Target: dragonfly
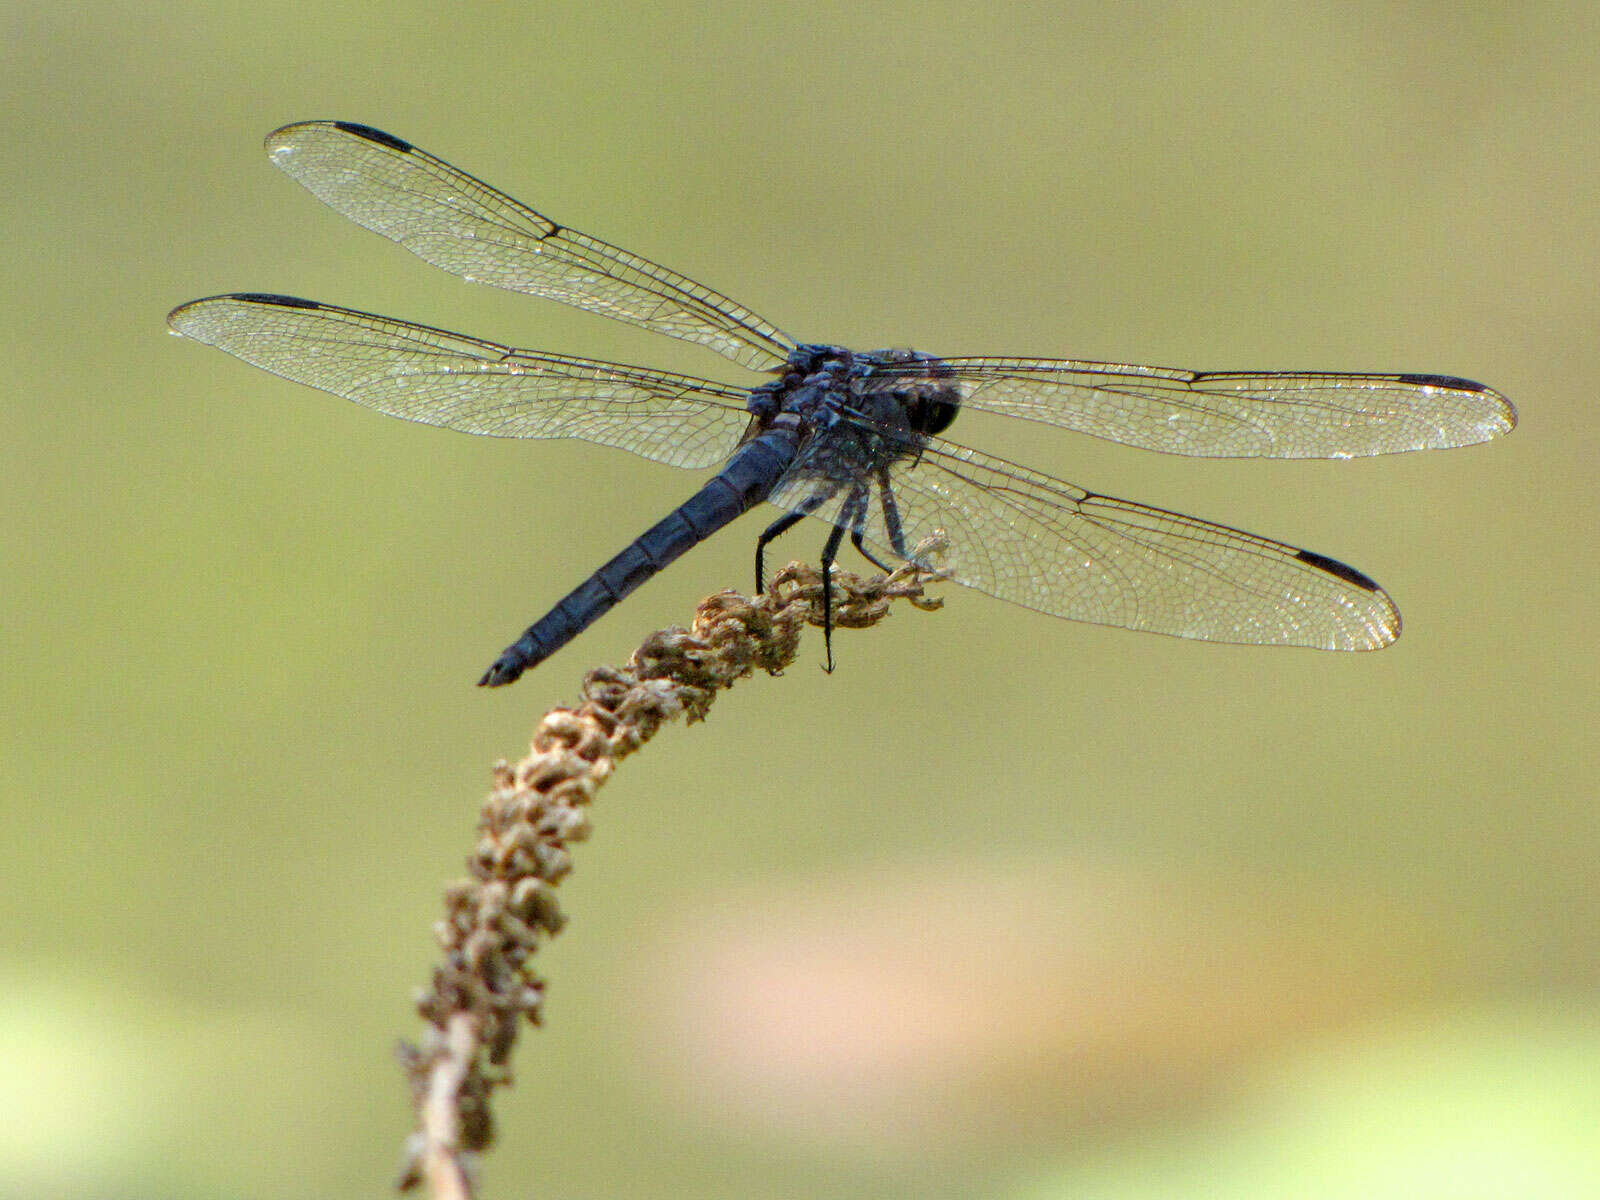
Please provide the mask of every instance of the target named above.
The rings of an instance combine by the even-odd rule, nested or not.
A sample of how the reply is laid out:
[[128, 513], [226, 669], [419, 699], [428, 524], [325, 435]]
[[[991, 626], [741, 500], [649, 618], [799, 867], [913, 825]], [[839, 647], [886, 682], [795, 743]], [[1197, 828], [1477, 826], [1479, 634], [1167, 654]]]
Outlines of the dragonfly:
[[550, 299], [704, 347], [767, 378], [750, 386], [599, 360], [530, 350], [293, 296], [244, 292], [192, 300], [169, 314], [169, 328], [280, 376], [404, 419], [479, 435], [516, 438], [578, 438], [680, 468], [720, 468], [693, 495], [582, 582], [510, 645], [478, 680], [481, 686], [507, 685], [557, 651], [667, 565], [763, 500], [782, 512], [756, 539], [756, 590], [764, 588], [767, 545], [809, 516], [830, 526], [820, 558], [827, 669], [832, 669], [832, 569], [845, 537], [874, 566], [931, 565], [916, 547], [937, 544], [942, 575], [1002, 600], [1063, 618], [1208, 641], [1356, 651], [1383, 648], [1400, 634], [1400, 614], [1388, 594], [1366, 574], [1324, 555], [1208, 521], [1091, 491], [943, 437], [965, 410], [1018, 418], [1162, 453], [1203, 457], [1332, 459], [1478, 444], [1512, 430], [1516, 411], [1498, 391], [1447, 375], [1193, 370], [1044, 358], [941, 357], [900, 348], [865, 352], [796, 340], [737, 302], [656, 263], [561, 224], [404, 140], [360, 123], [318, 120], [280, 127], [264, 143], [271, 160], [332, 209], [462, 279]]

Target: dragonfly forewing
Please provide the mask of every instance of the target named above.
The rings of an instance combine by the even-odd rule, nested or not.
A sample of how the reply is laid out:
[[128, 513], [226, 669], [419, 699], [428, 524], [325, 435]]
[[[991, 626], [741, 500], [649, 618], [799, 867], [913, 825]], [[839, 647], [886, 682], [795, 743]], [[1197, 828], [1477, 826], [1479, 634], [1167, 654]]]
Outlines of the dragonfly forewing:
[[[1182, 455], [1212, 457], [1342, 458], [1473, 445], [1508, 432], [1515, 424], [1515, 410], [1500, 393], [1469, 380], [1446, 376], [1309, 372], [1211, 372], [1066, 360], [956, 357], [939, 360], [939, 375], [959, 389], [963, 408], [1036, 421], [1139, 448]], [[917, 367], [884, 370], [875, 386], [898, 387], [897, 376], [918, 375]]]
[[560, 224], [459, 169], [399, 139], [366, 126], [345, 122], [316, 121], [288, 125], [269, 134], [265, 144], [272, 161], [332, 208], [366, 228], [391, 239], [432, 264], [468, 280], [551, 299], [650, 330], [703, 345], [747, 367], [763, 371], [781, 365], [795, 343], [786, 334], [732, 300], [665, 267]]

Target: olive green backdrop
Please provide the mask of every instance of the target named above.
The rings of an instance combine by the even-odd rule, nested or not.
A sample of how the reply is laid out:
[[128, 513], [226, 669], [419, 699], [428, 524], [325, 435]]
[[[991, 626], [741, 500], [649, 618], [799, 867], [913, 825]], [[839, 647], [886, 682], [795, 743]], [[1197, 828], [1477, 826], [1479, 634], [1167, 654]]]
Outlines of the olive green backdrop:
[[[549, 1025], [521, 1045], [485, 1194], [574, 1197], [1600, 1196], [1595, 673], [1599, 26], [1594, 5], [1074, 4], [291, 4], [10, 6], [0, 35], [3, 122], [0, 734], [0, 1193], [74, 1198], [383, 1195], [409, 1115], [390, 1046], [415, 1031], [408, 995], [429, 971], [438, 894], [468, 851], [487, 772], [580, 677], [749, 575], [754, 516], [697, 550], [513, 689], [470, 686], [498, 649], [564, 591], [698, 484], [699, 478], [577, 443], [494, 442], [389, 420], [164, 334], [169, 307], [219, 290], [285, 291], [547, 349], [740, 379], [714, 356], [552, 304], [462, 284], [336, 216], [267, 164], [260, 139], [291, 119], [350, 118], [413, 140], [556, 217], [712, 284], [805, 340], [1227, 368], [1375, 369], [1465, 374], [1505, 391], [1524, 423], [1498, 445], [1338, 464], [1182, 461], [974, 418], [956, 433], [1071, 480], [1311, 546], [1376, 575], [1405, 611], [1406, 635], [1384, 654], [1351, 656], [1199, 645], [1056, 621], [951, 587], [946, 608], [838, 639], [840, 671], [825, 677], [815, 640], [787, 676], [741, 684], [701, 727], [672, 729], [615, 776], [563, 896], [573, 922], [546, 956]], [[821, 527], [790, 534], [787, 554], [815, 555]]]

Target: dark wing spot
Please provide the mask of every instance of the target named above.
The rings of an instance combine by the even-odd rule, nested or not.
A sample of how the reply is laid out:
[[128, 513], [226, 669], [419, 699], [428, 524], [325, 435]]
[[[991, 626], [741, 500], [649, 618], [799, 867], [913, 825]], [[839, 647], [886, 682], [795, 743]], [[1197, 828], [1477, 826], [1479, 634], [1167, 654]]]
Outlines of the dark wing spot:
[[286, 295], [263, 293], [239, 293], [227, 297], [235, 301], [307, 309], [320, 309], [324, 306], [314, 301]]
[[1343, 563], [1312, 551], [1300, 550], [1297, 556], [1301, 561], [1362, 589], [1371, 592], [1379, 591], [1379, 585], [1366, 575]]
[[410, 153], [415, 149], [411, 144], [373, 127], [358, 123], [337, 121], [333, 124], [340, 130], [379, 144], [401, 153]]
[[1484, 385], [1465, 378], [1426, 374], [1404, 374], [1397, 377], [1400, 382], [1410, 385], [1425, 387], [1434, 387], [1460, 391], [1480, 393], [1488, 390]]

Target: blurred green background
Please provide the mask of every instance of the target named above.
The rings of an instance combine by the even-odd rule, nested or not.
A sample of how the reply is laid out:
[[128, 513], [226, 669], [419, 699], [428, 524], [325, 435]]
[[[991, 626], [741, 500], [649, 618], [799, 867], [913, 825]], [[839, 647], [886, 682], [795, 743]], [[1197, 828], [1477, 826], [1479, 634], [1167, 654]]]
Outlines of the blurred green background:
[[[705, 280], [806, 340], [1186, 365], [1448, 372], [1488, 381], [1519, 404], [1523, 427], [1498, 445], [1338, 464], [1185, 461], [974, 419], [965, 436], [1084, 485], [1240, 525], [1348, 560], [1382, 580], [1406, 612], [1407, 635], [1384, 654], [1343, 656], [1201, 645], [1055, 621], [952, 587], [946, 608], [838, 639], [842, 670], [826, 678], [814, 640], [787, 676], [742, 684], [696, 729], [670, 728], [607, 787], [563, 898], [573, 922], [545, 956], [549, 1025], [521, 1045], [485, 1194], [583, 1197], [1555, 1197], [1600, 1195], [1595, 639], [1600, 20], [1592, 4], [779, 5], [13, 4], [4, 22], [4, 499], [0, 1194], [70, 1198], [383, 1195], [410, 1117], [390, 1047], [416, 1031], [408, 997], [429, 971], [440, 887], [459, 874], [492, 760], [519, 754], [536, 717], [715, 588], [746, 585], [756, 516], [700, 548], [514, 689], [470, 686], [501, 645], [699, 479], [583, 444], [493, 442], [385, 419], [164, 334], [171, 305], [222, 290], [287, 291], [534, 347], [739, 378], [715, 356], [548, 303], [460, 283], [337, 217], [266, 163], [260, 138], [297, 118], [357, 119], [415, 141], [556, 217]], [[814, 554], [821, 529], [790, 535], [788, 554]]]

